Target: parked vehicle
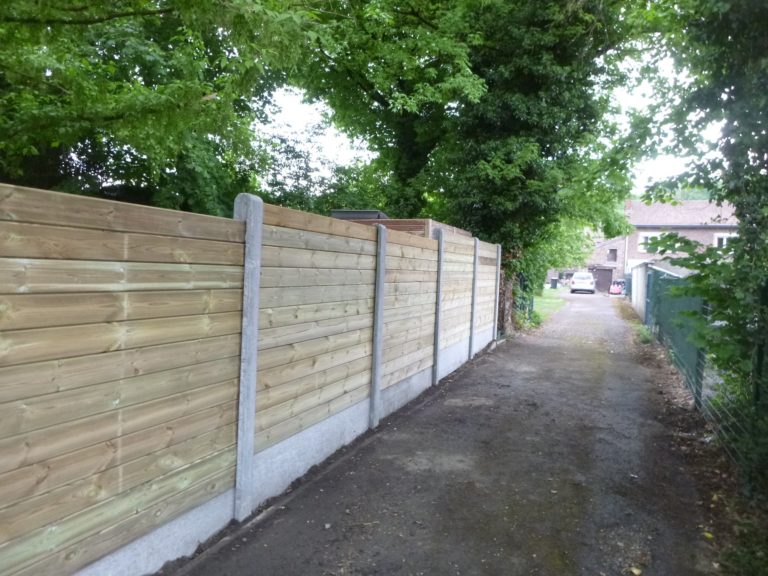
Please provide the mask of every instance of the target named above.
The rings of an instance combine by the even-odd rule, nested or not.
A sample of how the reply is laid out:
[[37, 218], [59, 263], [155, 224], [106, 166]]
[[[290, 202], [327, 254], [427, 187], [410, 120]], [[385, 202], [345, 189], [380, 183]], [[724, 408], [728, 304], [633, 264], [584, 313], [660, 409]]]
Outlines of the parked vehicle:
[[573, 293], [579, 291], [584, 292], [595, 293], [595, 280], [593, 275], [588, 272], [577, 272], [573, 274], [571, 281], [570, 292]]

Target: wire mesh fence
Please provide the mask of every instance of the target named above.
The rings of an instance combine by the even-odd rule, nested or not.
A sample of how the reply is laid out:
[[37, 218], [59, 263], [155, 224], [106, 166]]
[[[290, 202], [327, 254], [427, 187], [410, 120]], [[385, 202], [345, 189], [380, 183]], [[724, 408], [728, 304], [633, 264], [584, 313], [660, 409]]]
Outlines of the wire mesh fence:
[[[700, 298], [682, 295], [681, 291], [687, 280], [666, 274], [663, 270], [649, 269], [647, 279], [645, 323], [658, 339], [669, 351], [670, 357], [681, 373], [696, 405], [713, 425], [721, 444], [734, 461], [741, 467], [748, 483], [761, 489], [766, 489], [766, 472], [768, 468], [768, 414], [762, 401], [749, 382], [726, 382], [711, 361], [707, 350], [696, 344], [694, 316], [709, 318], [711, 311], [707, 303]], [[761, 367], [766, 363], [764, 358], [757, 365]], [[765, 350], [760, 350], [758, 354], [765, 356]]]

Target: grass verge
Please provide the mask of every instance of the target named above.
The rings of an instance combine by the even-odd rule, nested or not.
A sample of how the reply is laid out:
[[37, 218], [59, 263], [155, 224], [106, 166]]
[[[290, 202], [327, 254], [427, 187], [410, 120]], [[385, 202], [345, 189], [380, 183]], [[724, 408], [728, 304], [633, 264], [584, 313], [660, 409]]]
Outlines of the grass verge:
[[538, 316], [538, 322], [539, 324], [547, 320], [551, 315], [564, 306], [566, 301], [562, 296], [562, 289], [555, 289], [545, 288], [541, 295], [537, 295], [534, 300], [534, 311]]

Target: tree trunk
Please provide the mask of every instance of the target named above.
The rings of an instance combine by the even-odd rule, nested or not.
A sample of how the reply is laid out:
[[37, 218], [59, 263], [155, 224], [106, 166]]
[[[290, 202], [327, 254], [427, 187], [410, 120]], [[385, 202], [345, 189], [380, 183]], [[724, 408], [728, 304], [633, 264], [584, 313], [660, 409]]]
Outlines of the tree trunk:
[[502, 266], [502, 275], [500, 285], [499, 304], [499, 315], [498, 324], [502, 335], [511, 335], [514, 331], [514, 295], [513, 291], [514, 283], [514, 279], [507, 276]]

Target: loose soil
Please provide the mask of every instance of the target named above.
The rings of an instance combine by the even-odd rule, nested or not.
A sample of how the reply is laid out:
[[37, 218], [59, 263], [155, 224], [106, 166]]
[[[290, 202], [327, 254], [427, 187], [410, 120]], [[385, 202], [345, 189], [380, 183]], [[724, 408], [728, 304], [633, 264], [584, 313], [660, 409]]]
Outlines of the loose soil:
[[567, 302], [542, 328], [509, 341], [475, 360], [380, 425], [378, 430], [337, 453], [330, 461], [310, 473], [254, 521], [232, 528], [195, 558], [166, 567], [162, 574], [205, 575], [335, 576], [348, 575], [480, 575], [701, 576], [719, 573], [717, 555], [721, 533], [727, 533], [718, 496], [724, 483], [732, 482], [727, 465], [660, 349], [635, 343], [625, 307], [602, 295], [565, 295]]

